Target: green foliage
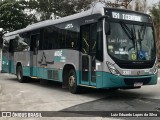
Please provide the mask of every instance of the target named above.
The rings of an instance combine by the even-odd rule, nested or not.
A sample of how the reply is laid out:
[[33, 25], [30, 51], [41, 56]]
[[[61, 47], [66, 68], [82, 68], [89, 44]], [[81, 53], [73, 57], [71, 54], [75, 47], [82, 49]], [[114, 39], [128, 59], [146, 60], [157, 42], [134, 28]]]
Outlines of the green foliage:
[[[96, 0], [54, 0], [31, 0], [27, 1], [23, 0], [16, 1], [18, 0], [2, 0], [4, 1], [0, 1], [0, 28], [3, 28], [5, 32], [6, 31], [12, 31], [17, 30], [23, 28], [32, 23], [39, 21], [48, 20], [46, 19], [51, 19], [51, 15], [53, 18], [53, 15], [56, 16], [62, 17], [74, 14], [83, 11], [81, 10], [86, 10], [91, 3]], [[27, 10], [29, 12], [24, 12]]]
[[28, 8], [32, 10], [34, 10], [38, 13], [40, 17], [40, 21], [50, 19], [52, 14], [54, 13], [55, 17], [56, 16], [62, 17], [74, 14], [82, 11], [82, 8], [84, 11], [86, 7], [91, 4], [92, 1], [96, 1], [94, 0], [82, 0], [84, 1], [80, 0], [40, 0], [34, 1], [36, 0], [30, 0], [28, 3]]
[[24, 12], [26, 5], [25, 1], [21, 1], [19, 2], [15, 0], [6, 0], [1, 2], [0, 3], [0, 28], [3, 28], [5, 32], [6, 31], [12, 31], [20, 29], [25, 27], [29, 24], [36, 20], [34, 16], [32, 15], [26, 15], [28, 14]]
[[157, 41], [156, 42], [157, 48], [158, 58], [160, 58], [160, 49], [159, 51], [160, 47], [160, 2], [159, 5], [154, 5], [150, 10], [151, 15], [153, 19], [154, 26], [156, 34]]
[[132, 10], [139, 11], [145, 13], [146, 13], [148, 8], [147, 7], [147, 1], [145, 0], [136, 0], [135, 3], [135, 8]]
[[154, 22], [156, 25], [160, 24], [160, 5], [154, 5], [150, 10], [150, 12], [153, 18]]

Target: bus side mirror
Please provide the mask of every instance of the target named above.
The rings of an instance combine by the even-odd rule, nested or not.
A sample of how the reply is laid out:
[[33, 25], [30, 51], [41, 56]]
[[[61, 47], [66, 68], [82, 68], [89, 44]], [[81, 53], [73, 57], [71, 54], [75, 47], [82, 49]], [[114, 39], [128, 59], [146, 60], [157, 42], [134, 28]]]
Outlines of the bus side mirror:
[[109, 22], [105, 22], [105, 32], [106, 34], [110, 34], [110, 23]]

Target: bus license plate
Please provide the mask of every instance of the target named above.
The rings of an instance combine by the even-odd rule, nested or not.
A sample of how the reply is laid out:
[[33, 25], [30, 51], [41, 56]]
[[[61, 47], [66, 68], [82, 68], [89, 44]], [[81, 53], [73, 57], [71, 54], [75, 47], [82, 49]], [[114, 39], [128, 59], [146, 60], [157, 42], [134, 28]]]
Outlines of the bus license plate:
[[144, 84], [142, 83], [134, 83], [134, 87], [142, 86]]

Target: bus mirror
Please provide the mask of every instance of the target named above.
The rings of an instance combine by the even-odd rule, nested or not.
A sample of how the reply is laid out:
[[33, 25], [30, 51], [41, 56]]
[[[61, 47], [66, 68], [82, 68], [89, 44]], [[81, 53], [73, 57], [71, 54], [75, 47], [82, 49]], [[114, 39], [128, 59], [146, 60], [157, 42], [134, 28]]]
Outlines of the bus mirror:
[[109, 22], [105, 22], [105, 32], [106, 34], [110, 34], [110, 26]]

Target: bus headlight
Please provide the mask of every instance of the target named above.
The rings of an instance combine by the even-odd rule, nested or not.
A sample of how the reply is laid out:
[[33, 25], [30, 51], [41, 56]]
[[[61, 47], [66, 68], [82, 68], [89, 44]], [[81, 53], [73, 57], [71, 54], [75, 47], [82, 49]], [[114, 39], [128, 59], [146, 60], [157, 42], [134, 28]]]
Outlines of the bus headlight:
[[158, 70], [158, 64], [157, 64], [154, 69], [153, 74], [156, 74]]
[[109, 62], [107, 62], [107, 65], [111, 73], [115, 75], [120, 75], [120, 74], [116, 69], [113, 64], [112, 64]]

